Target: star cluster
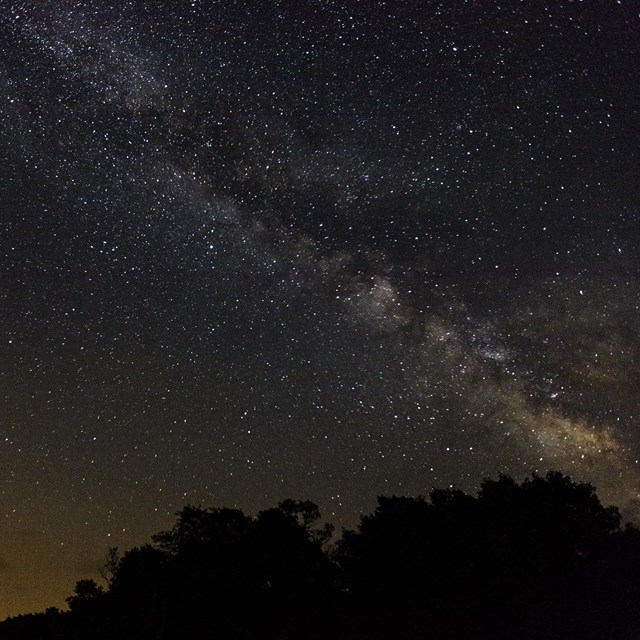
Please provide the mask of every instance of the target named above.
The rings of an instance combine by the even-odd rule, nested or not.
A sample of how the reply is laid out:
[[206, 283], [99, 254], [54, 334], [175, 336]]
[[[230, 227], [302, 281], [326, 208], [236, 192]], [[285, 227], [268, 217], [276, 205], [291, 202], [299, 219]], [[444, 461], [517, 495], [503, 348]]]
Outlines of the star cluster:
[[475, 489], [483, 477], [559, 469], [595, 483], [601, 496], [636, 518], [640, 493], [638, 421], [640, 413], [638, 142], [640, 16], [635, 2], [480, 2], [210, 1], [7, 0], [0, 8], [0, 494], [0, 616], [62, 604], [75, 579], [95, 572], [108, 546], [135, 546], [171, 522], [172, 514], [186, 503], [237, 506], [252, 512], [286, 497], [311, 498], [337, 524], [352, 525], [378, 494], [422, 495], [436, 485]]

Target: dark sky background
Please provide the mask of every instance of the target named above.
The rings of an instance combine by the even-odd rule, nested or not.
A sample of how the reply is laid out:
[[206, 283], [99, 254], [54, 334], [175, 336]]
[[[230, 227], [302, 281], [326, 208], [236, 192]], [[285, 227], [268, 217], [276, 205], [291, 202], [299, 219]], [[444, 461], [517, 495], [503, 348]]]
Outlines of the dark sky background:
[[475, 491], [483, 477], [559, 469], [595, 484], [604, 502], [619, 504], [628, 519], [640, 515], [639, 131], [640, 2], [625, 0], [534, 2], [282, 0], [269, 2], [190, 0], [3, 0], [0, 9], [0, 617], [62, 604], [79, 577], [94, 576], [109, 546], [136, 546], [173, 522], [173, 513], [186, 504], [238, 506], [252, 513], [286, 497], [314, 499], [337, 525], [352, 526], [379, 494], [424, 495], [434, 486]]

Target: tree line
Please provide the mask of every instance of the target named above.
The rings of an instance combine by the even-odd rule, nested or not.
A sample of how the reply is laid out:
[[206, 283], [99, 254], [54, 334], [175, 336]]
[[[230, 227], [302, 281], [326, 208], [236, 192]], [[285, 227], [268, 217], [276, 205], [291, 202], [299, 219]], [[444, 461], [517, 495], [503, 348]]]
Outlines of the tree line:
[[379, 497], [375, 511], [362, 517], [356, 530], [344, 530], [338, 540], [313, 502], [287, 500], [252, 517], [237, 509], [184, 506], [171, 529], [154, 535], [151, 543], [120, 553], [111, 548], [104, 569], [105, 587], [89, 579], [79, 581], [68, 599], [69, 611], [50, 609], [44, 613], [19, 616], [0, 623], [1, 639], [92, 639], [145, 640], [197, 638], [289, 640], [334, 638], [347, 640], [428, 639], [531, 639], [630, 640], [640, 638], [640, 530], [629, 524], [623, 526], [618, 508], [602, 506], [592, 485], [577, 482], [557, 471], [543, 477], [535, 475], [519, 483], [506, 476], [485, 480], [476, 496], [452, 489], [434, 490], [426, 497]]

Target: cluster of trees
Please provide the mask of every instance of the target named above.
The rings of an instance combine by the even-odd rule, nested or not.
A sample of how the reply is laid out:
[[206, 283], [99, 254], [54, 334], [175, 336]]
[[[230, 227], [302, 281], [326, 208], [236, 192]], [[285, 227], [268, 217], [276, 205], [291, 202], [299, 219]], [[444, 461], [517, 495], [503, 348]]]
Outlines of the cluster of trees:
[[106, 589], [91, 580], [80, 580], [68, 600], [69, 611], [17, 617], [0, 624], [1, 638], [87, 638], [152, 639], [205, 638], [281, 640], [335, 638], [348, 640], [482, 638], [630, 640], [640, 637], [640, 531], [629, 525], [622, 527], [618, 509], [603, 507], [591, 485], [574, 482], [559, 472], [542, 477], [534, 476], [519, 484], [507, 476], [485, 481], [476, 497], [456, 490], [434, 490], [427, 498], [381, 497], [374, 512], [361, 518], [358, 528], [334, 539], [331, 525], [321, 525], [319, 509], [313, 503], [288, 500], [251, 518], [236, 509], [184, 507], [172, 529], [153, 536], [153, 543], [127, 551], [121, 557], [112, 549], [105, 568]]

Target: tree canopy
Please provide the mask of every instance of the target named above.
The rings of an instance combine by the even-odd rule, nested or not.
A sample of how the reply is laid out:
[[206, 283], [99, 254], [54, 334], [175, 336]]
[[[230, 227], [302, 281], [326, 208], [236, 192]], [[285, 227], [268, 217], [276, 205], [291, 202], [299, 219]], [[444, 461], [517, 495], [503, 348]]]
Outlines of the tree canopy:
[[507, 476], [484, 480], [476, 496], [452, 489], [435, 489], [425, 497], [380, 496], [373, 512], [362, 516], [356, 529], [344, 531], [338, 540], [313, 502], [287, 500], [252, 517], [237, 509], [184, 506], [171, 529], [154, 534], [152, 542], [119, 554], [115, 548], [107, 553], [104, 587], [89, 579], [80, 580], [68, 600], [69, 611], [22, 616], [0, 623], [2, 638], [98, 638], [141, 639], [199, 637], [290, 639], [335, 637], [348, 639], [435, 638], [535, 638], [632, 640], [640, 631], [640, 531], [630, 525], [622, 527], [618, 509], [602, 506], [592, 485], [574, 482], [562, 473], [552, 472], [543, 477], [535, 475], [520, 483]]

